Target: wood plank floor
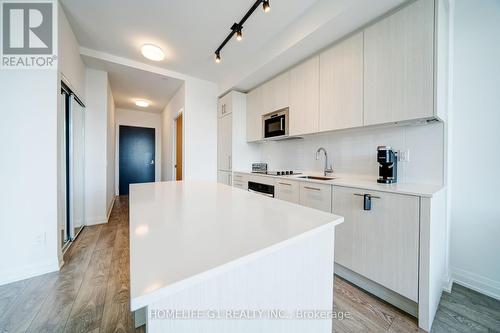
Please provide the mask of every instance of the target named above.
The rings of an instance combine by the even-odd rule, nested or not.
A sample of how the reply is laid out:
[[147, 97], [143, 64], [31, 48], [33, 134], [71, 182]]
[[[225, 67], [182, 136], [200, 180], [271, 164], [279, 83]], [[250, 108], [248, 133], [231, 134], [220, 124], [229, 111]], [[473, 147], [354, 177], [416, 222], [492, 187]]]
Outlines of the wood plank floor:
[[[60, 271], [17, 282], [0, 287], [0, 332], [144, 332], [144, 327], [134, 330], [132, 314], [129, 310], [129, 244], [128, 197], [119, 197], [116, 201], [108, 224], [88, 227], [84, 229], [65, 255], [65, 264]], [[333, 332], [419, 332], [416, 319], [336, 276], [334, 287], [334, 310], [349, 314], [342, 320], [335, 320], [333, 324]], [[431, 332], [500, 332], [500, 302], [455, 284], [452, 293], [443, 295]]]

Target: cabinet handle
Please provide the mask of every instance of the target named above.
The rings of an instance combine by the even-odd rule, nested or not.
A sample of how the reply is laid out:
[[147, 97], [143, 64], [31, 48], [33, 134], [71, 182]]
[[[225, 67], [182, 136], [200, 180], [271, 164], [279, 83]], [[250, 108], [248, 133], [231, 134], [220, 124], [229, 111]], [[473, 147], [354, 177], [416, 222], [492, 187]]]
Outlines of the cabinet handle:
[[277, 183], [281, 185], [291, 186], [292, 184], [280, 182]]
[[366, 195], [371, 198], [374, 199], [381, 199], [381, 197], [368, 194], [354, 193], [353, 194], [353, 195], [358, 196], [364, 197]]
[[380, 199], [381, 198], [377, 196], [373, 196], [369, 194], [364, 194], [354, 193], [354, 195], [363, 197], [363, 209], [366, 211], [370, 211], [372, 207], [371, 201], [373, 198], [378, 199]]
[[230, 169], [232, 169], [232, 159], [230, 154], [228, 157], [229, 170]]
[[304, 186], [305, 189], [313, 190], [317, 191], [321, 191], [321, 189], [312, 187]]

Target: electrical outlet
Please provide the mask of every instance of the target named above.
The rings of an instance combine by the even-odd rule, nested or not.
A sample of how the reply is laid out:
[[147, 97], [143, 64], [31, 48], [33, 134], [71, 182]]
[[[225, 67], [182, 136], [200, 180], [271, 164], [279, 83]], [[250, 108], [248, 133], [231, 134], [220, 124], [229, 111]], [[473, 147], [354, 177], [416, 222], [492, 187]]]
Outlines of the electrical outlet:
[[46, 243], [46, 233], [42, 233], [42, 234], [37, 235], [34, 240], [33, 243], [35, 246], [39, 246], [47, 244]]
[[407, 148], [407, 150], [399, 151], [398, 154], [398, 158], [399, 162], [410, 162], [410, 152]]

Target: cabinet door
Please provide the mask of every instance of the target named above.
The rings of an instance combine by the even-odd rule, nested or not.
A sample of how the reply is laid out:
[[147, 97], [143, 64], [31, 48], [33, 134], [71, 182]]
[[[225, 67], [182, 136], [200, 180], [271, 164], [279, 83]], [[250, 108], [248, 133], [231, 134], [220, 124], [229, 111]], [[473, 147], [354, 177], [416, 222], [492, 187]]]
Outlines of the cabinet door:
[[433, 116], [434, 90], [433, 68], [434, 44], [434, 0], [419, 0], [364, 30], [364, 124], [368, 125], [408, 120]]
[[319, 109], [319, 131], [325, 131], [363, 126], [363, 33], [361, 32], [324, 51], [320, 56], [320, 76], [319, 85], [320, 89], [319, 98], [320, 102]]
[[[335, 262], [412, 300], [417, 302], [418, 290], [419, 224], [419, 197], [333, 186], [333, 213], [344, 216], [345, 221], [335, 229]], [[378, 198], [373, 198], [371, 210], [364, 210], [363, 204], [364, 198], [360, 195], [369, 194]]]
[[219, 99], [218, 108], [218, 117], [220, 118], [232, 112], [232, 93], [228, 93]]
[[218, 171], [218, 183], [219, 183], [231, 186], [232, 182], [231, 172], [225, 171]]
[[255, 141], [262, 139], [262, 116], [263, 112], [262, 93], [262, 87], [258, 87], [251, 91], [247, 95], [246, 120], [246, 138], [248, 142]]
[[233, 175], [233, 179], [232, 183], [233, 187], [237, 187], [244, 190], [248, 190], [248, 178], [245, 174], [235, 173]]
[[319, 56], [316, 56], [293, 68], [290, 72], [290, 107], [289, 111], [290, 125], [289, 131], [291, 135], [300, 135], [304, 134], [315, 133], [319, 131]]
[[232, 113], [218, 119], [218, 170], [230, 171], [232, 168]]
[[299, 187], [299, 183], [295, 181], [286, 180], [282, 179], [277, 179], [275, 185], [275, 197], [278, 199], [283, 200], [294, 203], [299, 203], [299, 195], [300, 191]]
[[265, 114], [279, 110], [289, 106], [290, 74], [288, 71], [284, 73], [267, 82], [263, 86], [259, 87], [262, 89], [262, 104], [263, 114]]
[[331, 202], [332, 189], [331, 185], [313, 183], [301, 182], [300, 187], [300, 201], [299, 199], [300, 204], [309, 207], [328, 212], [331, 212]]

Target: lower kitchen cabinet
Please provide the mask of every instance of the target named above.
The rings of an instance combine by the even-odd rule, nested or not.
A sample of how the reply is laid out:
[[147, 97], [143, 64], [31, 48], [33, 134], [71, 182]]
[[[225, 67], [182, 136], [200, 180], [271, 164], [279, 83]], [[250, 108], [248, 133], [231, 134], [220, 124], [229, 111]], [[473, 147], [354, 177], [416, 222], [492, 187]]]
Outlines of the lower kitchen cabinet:
[[299, 196], [300, 188], [299, 183], [295, 181], [286, 180], [278, 179], [275, 184], [275, 197], [278, 199], [298, 204], [299, 202]]
[[218, 171], [217, 177], [218, 179], [218, 183], [226, 184], [227, 185], [231, 185], [232, 183], [231, 171]]
[[300, 184], [299, 199], [300, 197], [299, 204], [306, 206], [331, 213], [332, 202], [331, 198], [332, 194], [332, 185], [313, 183], [314, 182], [308, 183], [301, 182]]
[[234, 173], [233, 175], [232, 186], [235, 187], [239, 188], [246, 191], [247, 189], [248, 191], [248, 178], [246, 175], [238, 173]]
[[[344, 216], [345, 221], [335, 229], [335, 262], [413, 301], [418, 302], [419, 254], [419, 222], [420, 198], [416, 196], [405, 195], [359, 189], [334, 186], [332, 199], [333, 213]], [[369, 194], [371, 198], [371, 210], [364, 210], [364, 194]]]

